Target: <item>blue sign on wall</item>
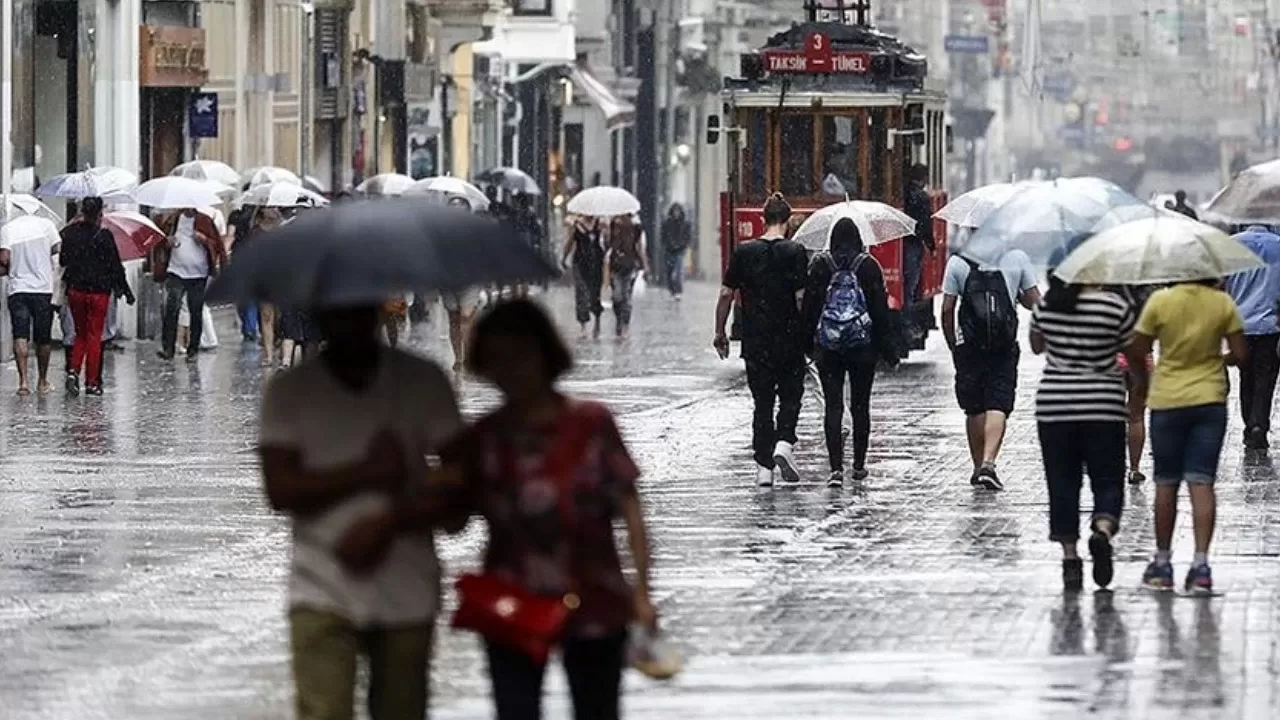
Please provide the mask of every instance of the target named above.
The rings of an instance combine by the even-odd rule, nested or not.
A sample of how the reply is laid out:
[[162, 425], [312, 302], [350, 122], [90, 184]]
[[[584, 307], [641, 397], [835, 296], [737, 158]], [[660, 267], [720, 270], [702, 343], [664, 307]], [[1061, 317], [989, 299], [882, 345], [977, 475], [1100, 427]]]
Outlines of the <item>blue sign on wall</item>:
[[216, 93], [208, 92], [198, 92], [191, 95], [188, 113], [189, 137], [194, 138], [214, 138], [218, 136], [218, 101]]
[[947, 35], [944, 41], [945, 52], [957, 54], [989, 54], [989, 37], [984, 35], [975, 36]]

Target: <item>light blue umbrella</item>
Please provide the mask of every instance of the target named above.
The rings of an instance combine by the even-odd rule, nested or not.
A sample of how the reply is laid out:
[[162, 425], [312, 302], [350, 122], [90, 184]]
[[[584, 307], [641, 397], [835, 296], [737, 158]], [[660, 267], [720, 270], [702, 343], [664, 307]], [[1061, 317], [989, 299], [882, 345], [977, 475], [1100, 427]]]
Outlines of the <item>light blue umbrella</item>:
[[88, 169], [80, 172], [57, 175], [45, 181], [36, 189], [35, 194], [44, 197], [55, 197], [67, 199], [82, 199], [92, 197], [100, 197], [108, 200], [127, 199], [128, 193], [139, 183], [136, 174], [121, 168], [105, 166]]
[[1110, 182], [1096, 178], [1072, 178], [1058, 180], [1028, 189], [1015, 195], [976, 229], [958, 251], [963, 256], [980, 263], [994, 265], [1010, 250], [1021, 250], [1029, 256], [1033, 263], [1042, 267], [1054, 267], [1084, 240], [1094, 234], [1099, 223], [1111, 213], [1130, 206], [1146, 206], [1142, 201]]

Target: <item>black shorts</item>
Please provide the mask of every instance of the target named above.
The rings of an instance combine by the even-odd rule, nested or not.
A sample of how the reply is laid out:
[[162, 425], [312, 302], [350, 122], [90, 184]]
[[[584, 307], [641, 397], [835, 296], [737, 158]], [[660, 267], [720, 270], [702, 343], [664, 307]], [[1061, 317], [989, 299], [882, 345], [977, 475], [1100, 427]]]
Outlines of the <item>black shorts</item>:
[[954, 356], [956, 371], [956, 394], [959, 405], [968, 417], [991, 411], [997, 411], [1010, 415], [1014, 410], [1017, 388], [1017, 368], [1020, 354], [1017, 345], [1006, 351], [984, 351], [961, 344], [957, 348]]
[[51, 331], [53, 318], [52, 295], [39, 293], [18, 293], [8, 296], [8, 303], [14, 340], [30, 340], [38, 345], [49, 345], [52, 340]]

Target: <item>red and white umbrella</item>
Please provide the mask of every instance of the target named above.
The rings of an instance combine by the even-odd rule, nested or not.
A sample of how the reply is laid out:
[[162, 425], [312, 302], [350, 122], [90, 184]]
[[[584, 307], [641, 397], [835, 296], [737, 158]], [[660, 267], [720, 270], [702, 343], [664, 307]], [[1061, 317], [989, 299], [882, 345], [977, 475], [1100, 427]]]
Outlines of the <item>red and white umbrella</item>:
[[155, 223], [147, 217], [136, 211], [115, 211], [103, 214], [101, 226], [110, 231], [114, 239], [122, 261], [144, 258], [150, 250], [165, 240], [165, 235]]

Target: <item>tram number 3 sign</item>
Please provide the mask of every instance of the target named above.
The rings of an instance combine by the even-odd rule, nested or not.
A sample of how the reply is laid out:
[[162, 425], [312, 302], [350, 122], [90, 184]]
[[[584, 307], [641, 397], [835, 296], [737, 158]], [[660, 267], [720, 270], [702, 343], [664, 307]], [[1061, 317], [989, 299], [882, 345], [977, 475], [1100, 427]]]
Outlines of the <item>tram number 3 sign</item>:
[[771, 50], [764, 53], [766, 68], [770, 73], [791, 74], [864, 74], [870, 72], [871, 58], [870, 53], [858, 52], [833, 52], [828, 37], [822, 33], [812, 33], [805, 38], [805, 49], [801, 51], [791, 51]]

